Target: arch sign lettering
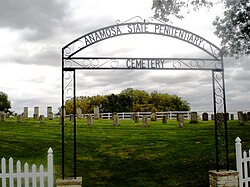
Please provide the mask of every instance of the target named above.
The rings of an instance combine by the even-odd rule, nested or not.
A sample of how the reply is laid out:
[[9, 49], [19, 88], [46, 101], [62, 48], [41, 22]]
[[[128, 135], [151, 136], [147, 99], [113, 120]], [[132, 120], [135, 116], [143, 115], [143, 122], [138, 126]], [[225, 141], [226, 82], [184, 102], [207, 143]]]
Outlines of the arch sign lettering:
[[[140, 70], [204, 70], [211, 71], [212, 77], [213, 96], [214, 108], [215, 139], [216, 145], [216, 156], [217, 172], [221, 169], [225, 169], [229, 170], [227, 125], [226, 115], [226, 105], [224, 76], [223, 57], [221, 49], [206, 39], [198, 35], [187, 30], [169, 25], [153, 18], [150, 18], [146, 20], [140, 17], [136, 17], [124, 22], [117, 21], [115, 24], [98, 29], [88, 33], [74, 40], [62, 48], [62, 108], [66, 107], [64, 102], [68, 99], [74, 99], [74, 113], [76, 116], [76, 81], [75, 77], [78, 70], [131, 70], [131, 71], [135, 69]], [[82, 52], [88, 47], [100, 42], [116, 37], [121, 37], [125, 35], [159, 35], [163, 37], [170, 37], [187, 43], [199, 49], [207, 54], [210, 58], [195, 58], [191, 56], [190, 58], [160, 58], [130, 57], [101, 57], [95, 56], [91, 57], [81, 56]], [[63, 117], [62, 122], [62, 176], [64, 179], [64, 127], [65, 125]], [[76, 176], [76, 121], [74, 118], [74, 176]], [[62, 110], [62, 116], [64, 116], [64, 110]]]

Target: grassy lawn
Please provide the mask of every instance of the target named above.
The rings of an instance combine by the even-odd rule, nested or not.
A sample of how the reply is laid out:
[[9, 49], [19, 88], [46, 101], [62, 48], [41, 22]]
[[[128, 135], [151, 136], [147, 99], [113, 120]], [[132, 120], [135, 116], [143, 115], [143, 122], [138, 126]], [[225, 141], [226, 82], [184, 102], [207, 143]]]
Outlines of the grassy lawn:
[[[149, 122], [149, 127], [142, 127], [141, 122], [135, 123], [129, 120], [120, 120], [120, 126], [113, 126], [111, 120], [95, 120], [93, 126], [87, 126], [85, 119], [78, 120], [77, 127], [77, 176], [83, 177], [83, 186], [192, 186], [209, 186], [208, 171], [216, 168], [215, 163], [215, 149], [214, 126], [213, 121], [203, 122], [201, 121], [197, 124], [189, 124], [187, 120], [184, 128], [178, 128], [178, 124], [175, 120], [171, 120], [166, 124], [162, 124], [160, 120], [157, 122]], [[15, 161], [20, 160], [22, 163], [27, 162], [31, 164], [42, 164], [47, 165], [47, 149], [52, 146], [54, 153], [54, 160], [55, 178], [61, 177], [61, 129], [58, 118], [41, 124], [37, 121], [32, 119], [26, 119], [21, 123], [17, 123], [15, 118], [10, 118], [5, 122], [0, 122], [0, 157], [10, 158], [11, 156]], [[250, 149], [250, 124], [245, 126], [238, 126], [237, 121], [228, 121], [229, 145], [230, 169], [236, 169], [235, 164], [235, 139], [238, 135], [243, 141], [243, 149]], [[73, 124], [66, 120], [65, 135], [65, 177], [69, 177], [73, 175]]]

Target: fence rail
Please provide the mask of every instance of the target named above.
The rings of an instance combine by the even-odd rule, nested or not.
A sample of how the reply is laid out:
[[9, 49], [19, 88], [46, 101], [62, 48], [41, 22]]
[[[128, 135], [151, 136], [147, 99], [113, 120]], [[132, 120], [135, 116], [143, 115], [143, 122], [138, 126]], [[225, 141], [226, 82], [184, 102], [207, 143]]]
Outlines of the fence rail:
[[7, 171], [6, 163], [6, 159], [4, 158], [1, 159], [1, 170], [0, 177], [2, 185], [2, 187], [7, 187], [7, 183], [9, 187], [22, 187], [20, 186], [29, 187], [31, 183], [32, 187], [53, 187], [53, 180], [54, 182], [53, 173], [53, 150], [49, 147], [47, 159], [48, 169], [47, 171], [44, 171], [44, 166], [40, 164], [39, 171], [37, 171], [37, 168], [35, 164], [32, 165], [31, 170], [30, 172], [29, 168], [29, 164], [27, 163], [24, 164], [24, 171], [22, 172], [21, 162], [17, 160], [16, 167], [16, 173], [14, 170], [15, 166], [14, 168], [13, 160], [11, 157], [9, 160], [9, 166]]
[[[157, 116], [157, 118], [162, 118], [163, 115], [168, 114], [169, 119], [176, 119], [178, 114], [184, 114], [184, 118], [189, 119], [190, 117], [190, 113], [192, 112], [188, 111], [169, 111], [167, 112], [156, 112]], [[149, 117], [152, 112], [121, 112], [116, 114], [118, 115], [120, 119], [130, 119], [132, 115], [136, 113], [139, 117], [140, 118], [142, 118], [143, 115], [148, 115]], [[111, 113], [101, 113], [103, 119], [111, 119], [113, 114]], [[94, 117], [94, 114], [90, 114], [93, 115]]]
[[237, 170], [239, 173], [239, 186], [242, 187], [248, 187], [250, 182], [250, 173], [249, 169], [250, 163], [250, 149], [248, 152], [248, 156], [246, 151], [245, 150], [242, 154], [242, 147], [241, 140], [238, 136], [235, 141], [236, 155], [236, 166]]

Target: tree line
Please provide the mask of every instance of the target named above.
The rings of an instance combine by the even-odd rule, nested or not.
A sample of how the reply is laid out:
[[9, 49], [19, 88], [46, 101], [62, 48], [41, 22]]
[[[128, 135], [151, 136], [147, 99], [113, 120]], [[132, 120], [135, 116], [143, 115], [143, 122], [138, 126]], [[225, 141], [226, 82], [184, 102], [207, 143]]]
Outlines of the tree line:
[[[185, 100], [182, 100], [180, 96], [174, 95], [170, 95], [167, 93], [160, 93], [156, 91], [149, 93], [145, 91], [131, 88], [127, 88], [118, 94], [103, 95], [87, 96], [80, 96], [76, 98], [76, 107], [81, 108], [83, 113], [93, 113], [95, 106], [99, 106], [100, 112], [106, 113], [111, 112], [109, 113], [118, 112], [143, 112], [178, 111], [189, 111], [190, 109], [189, 103]], [[73, 98], [66, 101], [65, 106], [66, 114], [72, 114], [74, 110], [74, 103]]]

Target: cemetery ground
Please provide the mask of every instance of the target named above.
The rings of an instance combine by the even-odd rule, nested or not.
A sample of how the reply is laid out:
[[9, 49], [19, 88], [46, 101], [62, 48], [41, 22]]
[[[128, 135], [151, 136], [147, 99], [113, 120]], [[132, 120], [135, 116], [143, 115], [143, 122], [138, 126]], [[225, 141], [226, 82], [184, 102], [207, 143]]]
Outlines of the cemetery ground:
[[[77, 176], [83, 177], [83, 186], [193, 186], [209, 186], [208, 171], [216, 169], [215, 160], [215, 149], [214, 126], [213, 121], [200, 121], [196, 124], [190, 124], [185, 120], [185, 128], [179, 128], [176, 120], [168, 120], [167, 124], [162, 124], [161, 120], [154, 122], [148, 121], [149, 127], [142, 127], [141, 122], [135, 123], [131, 120], [120, 120], [120, 126], [114, 126], [112, 120], [94, 120], [93, 126], [87, 126], [86, 119], [78, 119], [77, 128]], [[25, 119], [20, 123], [14, 118], [8, 118], [6, 122], [0, 122], [0, 157], [10, 158], [11, 156], [15, 161], [20, 160], [22, 165], [26, 162], [38, 165], [42, 164], [47, 166], [47, 151], [49, 147], [53, 147], [54, 161], [55, 179], [61, 177], [61, 127], [59, 124], [59, 119], [47, 120], [42, 124], [37, 120], [31, 119]], [[237, 121], [228, 121], [229, 151], [230, 165], [230, 169], [235, 170], [235, 139], [238, 135], [242, 140], [243, 149], [248, 150], [250, 147], [250, 139], [249, 134], [250, 128], [250, 124], [243, 126], [239, 126]], [[73, 124], [66, 119], [65, 130], [65, 177], [73, 176]]]

